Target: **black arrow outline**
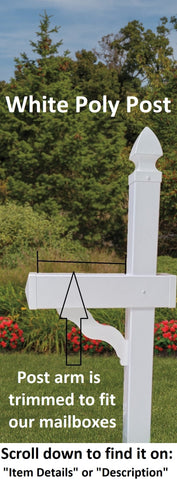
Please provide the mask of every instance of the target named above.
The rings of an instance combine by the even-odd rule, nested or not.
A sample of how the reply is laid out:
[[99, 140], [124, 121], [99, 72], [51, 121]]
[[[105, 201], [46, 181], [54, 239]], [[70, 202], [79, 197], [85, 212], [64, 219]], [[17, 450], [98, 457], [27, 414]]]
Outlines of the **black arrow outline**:
[[[87, 312], [83, 299], [79, 284], [75, 272], [73, 272], [71, 276], [67, 290], [64, 301], [62, 307], [59, 317], [66, 320], [66, 366], [81, 366], [82, 364], [82, 320], [84, 319], [88, 319], [88, 315]], [[80, 363], [76, 364], [68, 363], [68, 355], [67, 351], [68, 349], [67, 347], [68, 343], [67, 339], [68, 329], [68, 318], [66, 317], [62, 317], [62, 314], [65, 307], [65, 305], [73, 279], [74, 277], [77, 286], [82, 304], [86, 316], [80, 318]]]

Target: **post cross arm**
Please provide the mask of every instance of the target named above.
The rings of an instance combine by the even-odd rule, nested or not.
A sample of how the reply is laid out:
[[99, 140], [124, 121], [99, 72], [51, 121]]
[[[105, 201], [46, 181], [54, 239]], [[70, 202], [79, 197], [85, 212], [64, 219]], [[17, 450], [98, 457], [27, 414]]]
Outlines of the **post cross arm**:
[[[172, 275], [146, 275], [102, 274], [92, 274], [78, 273], [77, 276], [86, 308], [148, 308], [165, 307], [174, 308], [176, 305], [176, 276]], [[72, 273], [30, 273], [27, 282], [25, 290], [29, 308], [32, 309], [61, 309]], [[73, 289], [69, 297], [68, 308], [79, 308], [78, 298], [75, 294]]]

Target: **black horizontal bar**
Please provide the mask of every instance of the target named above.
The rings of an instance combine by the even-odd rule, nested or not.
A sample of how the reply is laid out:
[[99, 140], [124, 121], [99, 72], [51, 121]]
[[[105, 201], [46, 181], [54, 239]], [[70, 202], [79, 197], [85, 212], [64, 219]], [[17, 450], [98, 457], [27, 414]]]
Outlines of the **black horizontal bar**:
[[38, 259], [38, 264], [39, 262], [46, 263], [59, 263], [82, 264], [93, 264], [110, 265], [123, 265], [126, 263], [124, 262], [101, 262], [81, 261], [77, 261], [67, 260], [69, 261], [63, 260], [48, 260]]
[[38, 250], [37, 252], [37, 273], [39, 273], [39, 263], [57, 263], [74, 264], [82, 264], [99, 265], [126, 265], [126, 255], [125, 257], [125, 261], [123, 262], [109, 262], [87, 261], [83, 261], [65, 260], [51, 260], [39, 259]]

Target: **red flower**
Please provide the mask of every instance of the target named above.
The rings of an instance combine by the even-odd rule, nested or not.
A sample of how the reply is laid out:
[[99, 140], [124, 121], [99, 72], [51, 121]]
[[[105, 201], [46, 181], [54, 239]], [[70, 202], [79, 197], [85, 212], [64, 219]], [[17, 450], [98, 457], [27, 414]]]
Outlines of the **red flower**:
[[164, 333], [163, 336], [164, 338], [168, 338], [170, 341], [172, 338], [172, 336], [170, 332], [166, 332], [168, 333]]
[[75, 352], [78, 352], [80, 350], [80, 346], [76, 347], [75, 345], [73, 348], [74, 353]]
[[14, 332], [13, 334], [12, 332], [12, 338], [11, 336], [12, 341], [17, 340], [18, 340], [18, 335]]
[[71, 341], [77, 345], [81, 344], [80, 343], [79, 338], [78, 336], [74, 336], [73, 340]]
[[16, 323], [13, 325], [14, 329], [18, 330], [19, 327], [17, 323]]
[[163, 327], [162, 328], [162, 332], [166, 332], [169, 331], [169, 327], [167, 325]]
[[99, 352], [103, 351], [104, 346], [103, 348], [103, 346], [100, 347], [96, 350]]
[[6, 324], [9, 328], [13, 322], [12, 320], [8, 320], [6, 323]]
[[170, 328], [170, 331], [174, 333], [176, 329], [175, 328], [174, 326]]
[[18, 331], [18, 335], [21, 337], [23, 334], [23, 330], [19, 329]]
[[74, 333], [77, 331], [76, 327], [72, 327], [72, 328], [71, 332]]
[[1, 348], [5, 348], [6, 346], [6, 350], [11, 349], [17, 348], [18, 346], [20, 347], [24, 341], [23, 332], [23, 330], [19, 328], [18, 323], [14, 323], [12, 319], [4, 317], [0, 317], [0, 330], [1, 328], [0, 338], [5, 340], [0, 342], [0, 346]]
[[72, 336], [72, 332], [69, 332], [67, 335], [68, 340], [71, 340]]

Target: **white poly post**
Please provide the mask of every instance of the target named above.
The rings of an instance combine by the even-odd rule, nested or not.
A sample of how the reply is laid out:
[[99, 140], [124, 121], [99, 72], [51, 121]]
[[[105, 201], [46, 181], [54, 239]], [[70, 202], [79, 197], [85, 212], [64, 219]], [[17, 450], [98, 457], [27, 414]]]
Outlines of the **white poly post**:
[[[161, 173], [156, 169], [155, 164], [157, 160], [163, 153], [159, 141], [152, 131], [146, 127], [139, 136], [136, 141], [130, 154], [130, 158], [135, 164], [135, 170], [129, 177], [129, 205], [128, 228], [127, 267], [127, 275], [156, 275], [159, 214]], [[128, 364], [124, 370], [123, 442], [150, 442], [151, 408], [152, 384], [153, 350], [154, 328], [154, 308], [128, 308], [126, 311], [126, 328], [125, 335], [129, 345], [128, 354]], [[148, 298], [148, 292], [145, 288], [141, 293]]]
[[[84, 318], [82, 325], [82, 333], [88, 337], [107, 341], [113, 346], [124, 368], [123, 442], [150, 442], [151, 407], [153, 352], [154, 326], [154, 313], [156, 307], [176, 307], [176, 275], [156, 275], [159, 213], [161, 173], [156, 169], [155, 164], [158, 158], [163, 154], [159, 141], [150, 129], [146, 127], [139, 136], [132, 149], [130, 158], [135, 164], [135, 170], [129, 177], [128, 245], [127, 250], [127, 274], [77, 274], [60, 273], [56, 274], [34, 273], [29, 274], [26, 286], [26, 292], [29, 308], [33, 309], [44, 308], [53, 308], [76, 324], [80, 326], [80, 318]], [[102, 325], [95, 321], [88, 310], [90, 308], [126, 308], [126, 326], [125, 337], [116, 329], [109, 325]]]

